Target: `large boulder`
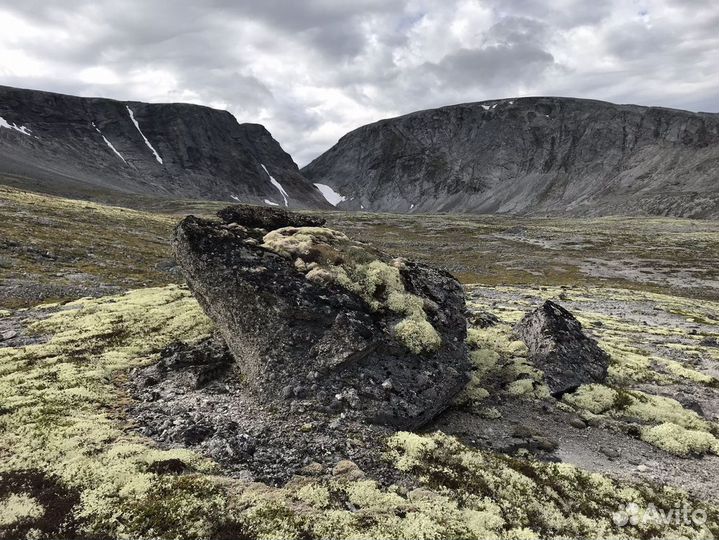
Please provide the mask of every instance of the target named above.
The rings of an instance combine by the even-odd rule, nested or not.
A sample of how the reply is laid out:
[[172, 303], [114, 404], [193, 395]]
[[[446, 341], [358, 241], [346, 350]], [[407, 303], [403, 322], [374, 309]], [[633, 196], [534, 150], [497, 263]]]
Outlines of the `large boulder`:
[[529, 350], [529, 359], [536, 367], [544, 372], [546, 382], [553, 396], [558, 397], [566, 392], [574, 390], [583, 384], [603, 382], [606, 378], [610, 358], [598, 345], [596, 341], [583, 334], [581, 323], [567, 310], [554, 302], [546, 301], [543, 305], [526, 315], [515, 328], [515, 332], [525, 343]]
[[321, 411], [345, 412], [347, 416], [404, 429], [418, 428], [446, 408], [468, 381], [470, 366], [467, 356], [464, 294], [461, 285], [448, 273], [422, 264], [395, 259], [323, 226], [321, 219], [265, 208], [238, 206], [220, 211], [221, 222], [188, 216], [177, 226], [173, 239], [174, 253], [193, 293], [226, 341], [249, 388], [261, 400], [280, 404], [290, 400], [309, 401]]

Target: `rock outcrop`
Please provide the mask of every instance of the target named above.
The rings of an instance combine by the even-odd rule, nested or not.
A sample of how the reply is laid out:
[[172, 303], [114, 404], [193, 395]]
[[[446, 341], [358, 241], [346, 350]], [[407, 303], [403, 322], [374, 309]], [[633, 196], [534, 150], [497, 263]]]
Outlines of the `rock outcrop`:
[[0, 178], [15, 185], [56, 194], [92, 199], [108, 193], [117, 196], [131, 194], [158, 197], [206, 199], [244, 202], [294, 208], [331, 208], [319, 190], [303, 177], [291, 157], [262, 125], [238, 122], [229, 112], [190, 104], [153, 104], [97, 98], [86, 98], [0, 86]]
[[545, 379], [551, 393], [556, 397], [573, 390], [584, 384], [603, 382], [606, 377], [610, 358], [598, 345], [595, 340], [588, 337], [583, 333], [581, 323], [567, 310], [554, 302], [546, 301], [542, 306], [525, 316], [515, 328], [515, 332], [525, 343], [529, 350], [529, 360], [539, 369], [544, 372]]
[[189, 286], [226, 341], [248, 385], [259, 399], [268, 403], [294, 399], [312, 402], [316, 408], [330, 412], [344, 412], [351, 417], [405, 429], [417, 428], [444, 410], [468, 381], [464, 293], [459, 283], [449, 274], [422, 264], [391, 258], [336, 231], [321, 227], [321, 219], [280, 211], [239, 206], [220, 211], [222, 222], [188, 217], [177, 226], [172, 245]]
[[376, 122], [354, 130], [300, 171], [311, 181], [331, 187], [345, 199], [340, 208], [371, 211], [504, 213], [522, 215], [643, 215], [716, 218], [719, 213], [719, 114], [699, 113], [655, 107], [645, 107], [571, 98], [533, 97], [489, 101], [443, 107]]

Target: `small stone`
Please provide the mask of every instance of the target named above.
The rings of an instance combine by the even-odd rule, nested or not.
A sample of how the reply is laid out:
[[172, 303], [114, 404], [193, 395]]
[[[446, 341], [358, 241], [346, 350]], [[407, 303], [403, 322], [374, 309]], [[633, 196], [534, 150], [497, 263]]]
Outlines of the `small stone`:
[[384, 390], [388, 391], [392, 389], [393, 387], [391, 379], [387, 378], [381, 385]]
[[311, 423], [305, 423], [300, 427], [300, 431], [303, 432], [309, 432], [313, 430], [314, 428], [313, 424]]
[[640, 472], [644, 473], [648, 471], [649, 469], [649, 467], [647, 465], [641, 464], [637, 466], [637, 471]]
[[528, 439], [532, 437], [533, 433], [531, 429], [523, 425], [519, 425], [515, 427], [513, 433], [513, 437], [521, 439]]
[[10, 330], [10, 331], [3, 332], [0, 336], [0, 341], [3, 341], [11, 339], [17, 336], [17, 332], [15, 331]]
[[323, 466], [317, 462], [312, 462], [307, 465], [303, 467], [300, 471], [303, 474], [313, 476], [317, 476], [321, 474], [323, 470]]
[[612, 460], [617, 459], [621, 456], [620, 452], [616, 449], [609, 447], [600, 447], [600, 452], [602, 453], [610, 459]]
[[487, 408], [489, 409], [484, 409], [480, 412], [480, 416], [486, 419], [492, 420], [496, 420], [502, 418], [502, 415], [500, 411], [493, 407]]
[[556, 450], [559, 446], [558, 442], [552, 439], [546, 437], [538, 436], [534, 436], [533, 439], [538, 449], [547, 452], [552, 452]]
[[333, 467], [332, 474], [346, 479], [352, 481], [364, 478], [364, 472], [353, 462], [349, 460], [341, 460]]
[[288, 399], [292, 397], [293, 395], [293, 387], [290, 385], [286, 385], [288, 386], [283, 387], [281, 393], [282, 398], [284, 399]]
[[580, 417], [576, 416], [575, 416], [570, 419], [569, 424], [573, 427], [577, 429], [584, 429], [588, 426], [587, 425]]

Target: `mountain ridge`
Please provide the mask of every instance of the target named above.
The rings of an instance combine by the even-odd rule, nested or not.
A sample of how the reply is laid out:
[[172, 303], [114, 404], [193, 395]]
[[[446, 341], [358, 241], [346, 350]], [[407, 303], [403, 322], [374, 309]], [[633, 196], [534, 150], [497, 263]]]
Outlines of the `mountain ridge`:
[[562, 211], [570, 215], [670, 215], [680, 217], [719, 217], [719, 114], [690, 112], [662, 107], [611, 104], [603, 101], [556, 97], [522, 97], [461, 104], [409, 113], [362, 126], [343, 136], [333, 147], [300, 170], [312, 182], [326, 184], [346, 198], [339, 208], [369, 211], [502, 213], [524, 215], [552, 215]]
[[0, 173], [27, 178], [41, 185], [63, 182], [69, 195], [84, 189], [159, 196], [235, 201], [300, 208], [330, 208], [320, 191], [302, 177], [296, 164], [266, 129], [259, 124], [238, 122], [231, 113], [199, 105], [180, 103], [148, 103], [100, 98], [88, 98], [48, 92], [0, 86]]

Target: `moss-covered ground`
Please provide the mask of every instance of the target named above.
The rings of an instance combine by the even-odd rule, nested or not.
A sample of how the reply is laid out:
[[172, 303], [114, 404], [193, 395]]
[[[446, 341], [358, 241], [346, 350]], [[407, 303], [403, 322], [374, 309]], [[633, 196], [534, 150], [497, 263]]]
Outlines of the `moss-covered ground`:
[[[24, 319], [23, 332], [36, 335], [36, 343], [0, 347], [0, 538], [557, 538], [711, 538], [719, 535], [717, 502], [693, 498], [680, 489], [584, 471], [574, 466], [470, 448], [447, 434], [397, 434], [376, 450], [407, 478], [402, 485], [379, 486], [369, 477], [298, 477], [279, 488], [228, 477], [210, 460], [180, 448], [162, 449], [130, 428], [124, 411], [129, 398], [123, 382], [128, 370], [155, 362], [161, 349], [175, 340], [196, 341], [211, 333], [211, 324], [171, 267], [167, 239], [184, 203], [166, 204], [168, 213], [142, 212], [0, 188], [0, 321]], [[476, 376], [463, 400], [479, 408], [488, 395], [487, 376], [500, 374], [503, 399], [547, 399], [540, 374], [524, 361], [525, 349], [511, 337], [511, 325], [542, 298], [555, 298], [570, 308], [613, 358], [608, 382], [567, 395], [560, 405], [588, 419], [634, 420], [642, 427], [636, 436], [681, 459], [716, 451], [717, 424], [664, 394], [679, 386], [712, 396], [717, 385], [719, 349], [706, 345], [719, 336], [719, 308], [715, 286], [719, 224], [681, 220], [521, 220], [493, 217], [337, 215], [330, 214], [330, 226], [391, 252], [445, 266], [467, 281], [486, 285], [468, 288], [470, 309], [495, 312], [503, 322], [491, 329], [469, 331]], [[626, 523], [621, 512], [634, 508], [654, 508], [654, 514]], [[687, 507], [700, 519], [676, 518]], [[651, 275], [640, 271], [645, 264], [654, 269]], [[56, 305], [31, 307], [52, 300]]]

